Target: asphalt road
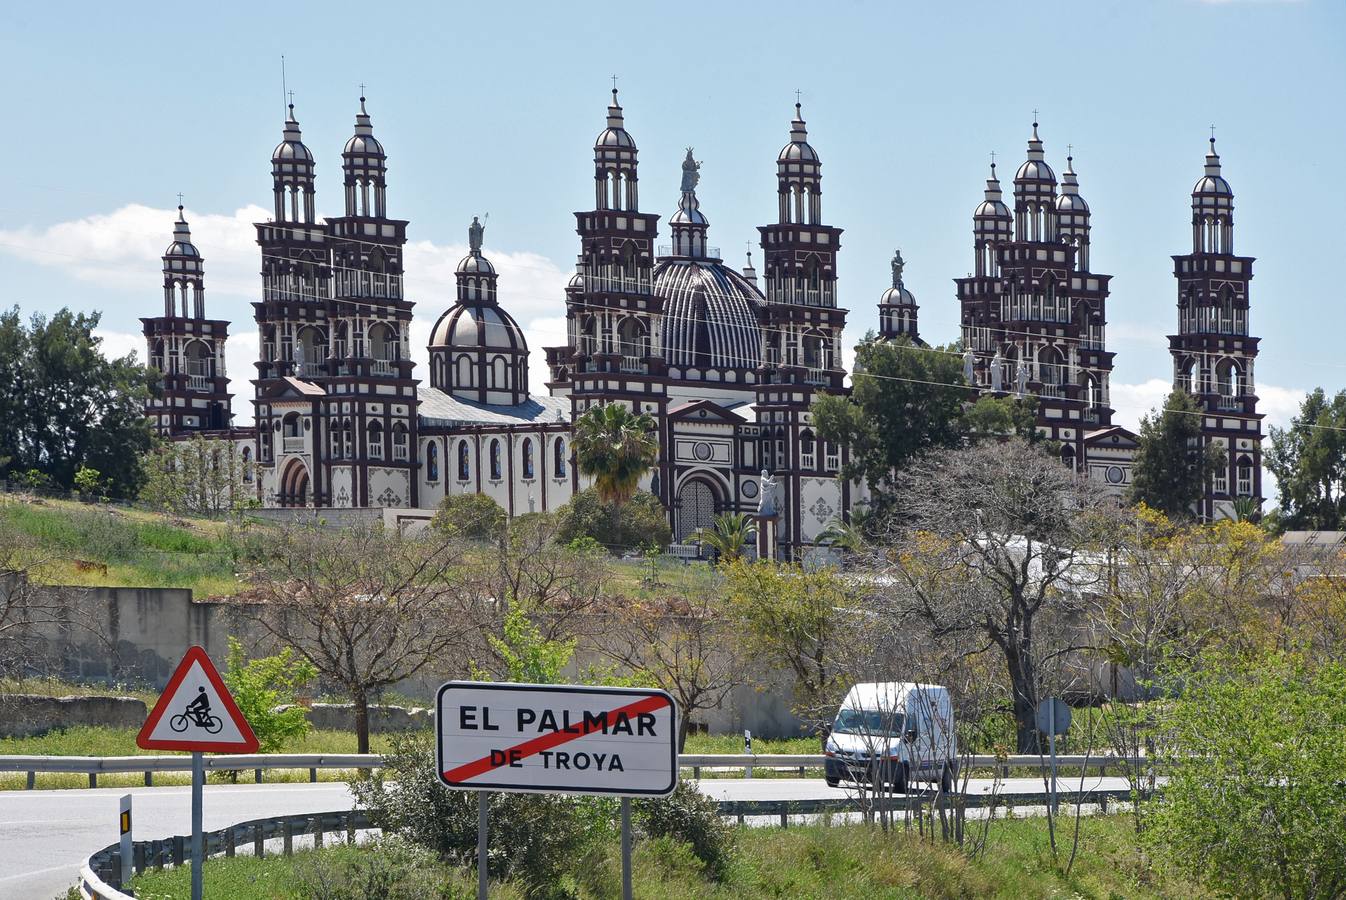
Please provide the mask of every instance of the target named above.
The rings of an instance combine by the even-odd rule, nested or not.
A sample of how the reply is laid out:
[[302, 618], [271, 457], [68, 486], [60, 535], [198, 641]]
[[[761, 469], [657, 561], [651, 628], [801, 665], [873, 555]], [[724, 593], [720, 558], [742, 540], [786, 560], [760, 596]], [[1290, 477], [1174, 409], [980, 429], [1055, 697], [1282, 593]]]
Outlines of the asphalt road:
[[[138, 841], [190, 833], [190, 787], [179, 787], [17, 791], [0, 791], [0, 897], [4, 900], [52, 900], [76, 881], [79, 865], [91, 853], [116, 841], [119, 798], [128, 792], [133, 795], [134, 835]], [[210, 830], [265, 816], [325, 812], [351, 808], [352, 798], [343, 783], [206, 785], [203, 828]], [[701, 790], [715, 799], [748, 800], [798, 800], [845, 796], [845, 787], [830, 788], [820, 779], [758, 778], [752, 779], [726, 778], [701, 780]], [[1003, 794], [1042, 794], [1041, 778], [1013, 778], [1002, 783]], [[1126, 789], [1125, 779], [1089, 777], [1085, 788]], [[991, 790], [991, 780], [972, 780], [968, 790], [981, 793]]]

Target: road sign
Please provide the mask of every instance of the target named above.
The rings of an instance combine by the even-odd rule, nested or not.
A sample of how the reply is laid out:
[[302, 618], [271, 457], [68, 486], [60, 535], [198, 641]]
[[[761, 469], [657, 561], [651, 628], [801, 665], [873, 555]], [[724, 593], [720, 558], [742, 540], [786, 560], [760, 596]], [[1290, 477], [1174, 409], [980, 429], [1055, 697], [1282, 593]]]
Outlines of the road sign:
[[1035, 722], [1036, 728], [1042, 735], [1065, 735], [1068, 731], [1071, 721], [1071, 709], [1065, 702], [1058, 698], [1048, 698], [1039, 702], [1035, 712]]
[[192, 645], [180, 662], [137, 737], [137, 746], [146, 749], [184, 750], [190, 751], [252, 753], [258, 749], [258, 741], [230, 695], [221, 677], [203, 648]]
[[661, 690], [478, 682], [448, 682], [440, 688], [437, 698], [437, 756], [440, 779], [450, 787], [460, 789], [636, 796], [667, 796], [677, 785], [677, 708], [672, 696]]

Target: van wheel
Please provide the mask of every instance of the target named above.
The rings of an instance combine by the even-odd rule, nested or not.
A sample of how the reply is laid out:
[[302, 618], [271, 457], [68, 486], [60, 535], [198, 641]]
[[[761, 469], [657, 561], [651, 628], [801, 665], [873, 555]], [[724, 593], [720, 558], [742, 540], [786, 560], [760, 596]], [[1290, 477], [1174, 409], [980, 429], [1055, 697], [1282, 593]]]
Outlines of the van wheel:
[[829, 776], [825, 776], [825, 782], [828, 787], [834, 788], [838, 786], [840, 779], [836, 777]]
[[909, 786], [909, 770], [907, 764], [903, 763], [898, 769], [893, 780], [893, 792], [901, 794], [907, 794]]
[[943, 793], [947, 794], [951, 794], [954, 788], [955, 768], [952, 764], [947, 763], [943, 766], [940, 778], [940, 788]]

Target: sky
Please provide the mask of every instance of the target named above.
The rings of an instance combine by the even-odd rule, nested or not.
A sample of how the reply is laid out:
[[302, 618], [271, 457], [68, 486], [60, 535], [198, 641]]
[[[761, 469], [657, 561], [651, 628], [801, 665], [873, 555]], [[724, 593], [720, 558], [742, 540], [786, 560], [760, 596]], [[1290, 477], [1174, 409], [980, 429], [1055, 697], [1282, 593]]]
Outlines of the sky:
[[[180, 192], [206, 268], [207, 315], [233, 321], [227, 364], [233, 379], [248, 379], [258, 346], [249, 303], [258, 296], [260, 259], [252, 224], [269, 218], [271, 153], [284, 121], [281, 55], [305, 141], [316, 155], [319, 215], [340, 214], [340, 151], [352, 128], [362, 83], [376, 134], [389, 154], [389, 215], [409, 220], [407, 295], [417, 303], [412, 347], [422, 361], [432, 322], [453, 303], [453, 274], [472, 215], [488, 215], [485, 250], [500, 272], [500, 300], [528, 332], [536, 389], [545, 375], [540, 349], [564, 336], [564, 288], [578, 249], [572, 212], [592, 207], [592, 153], [615, 73], [628, 126], [640, 149], [642, 209], [666, 216], [676, 209], [681, 160], [688, 145], [703, 162], [699, 195], [711, 238], [735, 266], [775, 211], [775, 166], [799, 90], [811, 142], [823, 161], [823, 220], [844, 229], [839, 267], [849, 346], [874, 327], [894, 248], [901, 249], [926, 340], [943, 343], [959, 336], [953, 280], [972, 266], [971, 220], [994, 151], [1005, 187], [1025, 153], [1035, 109], [1050, 164], [1061, 173], [1069, 144], [1092, 214], [1092, 268], [1113, 275], [1107, 341], [1116, 358], [1112, 389], [1117, 422], [1133, 428], [1172, 383], [1166, 335], [1176, 329], [1176, 288], [1170, 256], [1190, 250], [1190, 190], [1200, 174], [1211, 124], [1235, 198], [1235, 251], [1256, 257], [1251, 326], [1262, 341], [1256, 372], [1262, 410], [1272, 424], [1286, 424], [1307, 389], [1344, 387], [1341, 212], [1346, 209], [1346, 3], [1341, 0], [1145, 0], [1014, 3], [797, 2], [696, 4], [295, 2], [284, 4], [5, 4], [0, 7], [0, 63], [8, 138], [0, 213], [0, 305], [49, 313], [64, 306], [101, 313], [106, 348], [144, 353], [137, 319], [162, 310], [160, 266]], [[237, 422], [250, 421], [247, 385], [235, 384]]]

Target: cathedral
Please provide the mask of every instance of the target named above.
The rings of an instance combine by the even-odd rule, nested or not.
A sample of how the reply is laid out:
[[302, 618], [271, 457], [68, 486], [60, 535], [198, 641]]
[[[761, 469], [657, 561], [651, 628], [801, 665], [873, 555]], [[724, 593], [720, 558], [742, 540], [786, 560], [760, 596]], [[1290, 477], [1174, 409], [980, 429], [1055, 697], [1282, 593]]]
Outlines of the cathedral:
[[[760, 226], [761, 267], [733, 268], [709, 242], [710, 222], [697, 192], [701, 163], [687, 149], [665, 243], [659, 243], [659, 214], [641, 210], [638, 151], [615, 90], [593, 149], [594, 208], [576, 213], [577, 269], [565, 289], [566, 343], [543, 349], [547, 395], [529, 392], [530, 351], [523, 330], [498, 300], [498, 275], [485, 250], [485, 227], [474, 217], [456, 274], [456, 301], [438, 317], [429, 339], [429, 379], [417, 373], [408, 348], [414, 301], [403, 294], [407, 221], [389, 217], [386, 156], [362, 99], [342, 155], [342, 216], [317, 217], [315, 156], [304, 142], [292, 104], [272, 158], [273, 216], [255, 226], [262, 261], [260, 299], [252, 304], [261, 346], [252, 383], [255, 426], [234, 428], [223, 354], [229, 323], [205, 317], [204, 264], [181, 210], [164, 263], [164, 315], [142, 320], [149, 359], [164, 379], [146, 414], [160, 433], [174, 438], [201, 434], [235, 443], [264, 508], [383, 508], [426, 518], [447, 495], [483, 493], [512, 515], [555, 510], [587, 485], [570, 452], [572, 422], [592, 406], [617, 402], [654, 417], [660, 456], [642, 485], [665, 504], [676, 545], [724, 512], [772, 513], [771, 541], [758, 552], [797, 559], [816, 547], [821, 533], [867, 500], [865, 485], [841, 477], [847, 449], [817, 439], [809, 410], [817, 394], [847, 391], [837, 267], [843, 229], [825, 222], [821, 163], [798, 104], [776, 161], [776, 219]], [[1059, 445], [1063, 463], [1119, 493], [1127, 483], [1137, 436], [1113, 423], [1108, 388], [1114, 360], [1104, 341], [1110, 277], [1090, 267], [1090, 213], [1069, 156], [1059, 186], [1034, 122], [1026, 160], [1015, 173], [1011, 211], [992, 165], [983, 200], [973, 212], [974, 268], [955, 284], [961, 312], [964, 375], [975, 392], [1038, 399], [1038, 429]], [[1233, 495], [1260, 496], [1260, 421], [1251, 382], [1257, 339], [1246, 336], [1251, 258], [1232, 256], [1232, 200], [1212, 144], [1205, 174], [1193, 194], [1193, 254], [1174, 258], [1180, 286], [1180, 334], [1171, 338], [1175, 381], [1200, 397], [1206, 438], [1231, 452], [1227, 475], [1212, 481], [1201, 513], [1208, 518], [1229, 513]], [[921, 348], [915, 297], [904, 285], [901, 253], [892, 258], [892, 284], [878, 296], [879, 340], [904, 336]]]

